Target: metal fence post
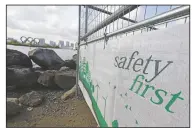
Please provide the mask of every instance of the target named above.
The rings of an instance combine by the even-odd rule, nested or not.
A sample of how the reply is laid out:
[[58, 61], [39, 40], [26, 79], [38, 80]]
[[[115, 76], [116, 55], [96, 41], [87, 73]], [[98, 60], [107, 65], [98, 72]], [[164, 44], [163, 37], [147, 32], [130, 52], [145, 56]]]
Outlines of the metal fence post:
[[87, 32], [88, 27], [87, 29], [88, 25], [87, 27], [88, 24], [88, 6], [85, 6], [86, 10], [85, 11], [85, 35]]
[[78, 97], [80, 93], [80, 89], [78, 84], [79, 78], [79, 57], [80, 43], [80, 36], [81, 22], [81, 5], [79, 5], [79, 10], [78, 11], [79, 15], [79, 19], [78, 23], [79, 21], [78, 30], [78, 40], [77, 53], [76, 68], [76, 96]]

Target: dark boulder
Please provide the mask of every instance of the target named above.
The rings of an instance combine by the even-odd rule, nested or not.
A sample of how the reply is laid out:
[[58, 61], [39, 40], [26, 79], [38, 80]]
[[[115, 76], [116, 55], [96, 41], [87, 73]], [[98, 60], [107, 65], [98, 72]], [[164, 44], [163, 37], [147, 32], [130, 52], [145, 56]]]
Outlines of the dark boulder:
[[39, 77], [45, 70], [46, 72], [46, 70], [40, 67], [35, 67], [31, 69], [33, 70], [31, 71], [38, 73]]
[[46, 70], [40, 67], [33, 67], [32, 70], [35, 71], [46, 71]]
[[33, 60], [33, 62], [34, 62], [41, 67], [45, 69], [55, 70], [60, 69], [61, 66], [62, 68], [62, 65], [64, 62], [54, 51], [49, 49], [44, 49], [38, 48], [36, 49], [35, 49], [31, 51], [29, 51], [28, 56], [29, 54], [29, 58]]
[[76, 71], [74, 70], [68, 70], [64, 71], [57, 71], [55, 74], [54, 80], [57, 85], [61, 88], [67, 90], [71, 89], [75, 84], [76, 82]]
[[28, 68], [32, 67], [32, 63], [28, 56], [23, 53], [16, 50], [8, 49], [6, 51], [6, 64], [7, 66], [16, 65], [27, 67], [30, 67]]
[[43, 100], [43, 95], [35, 91], [32, 91], [23, 95], [19, 98], [19, 103], [24, 104], [22, 105], [33, 107], [37, 106], [41, 104]]
[[54, 79], [56, 71], [54, 70], [48, 70], [44, 72], [39, 76], [38, 81], [38, 83], [46, 87], [53, 88], [60, 88], [55, 84]]
[[17, 102], [9, 101], [7, 99], [6, 104], [6, 113], [7, 117], [14, 116], [20, 113], [22, 109], [23, 108], [16, 103]]
[[75, 62], [77, 61], [77, 54], [74, 54], [73, 57], [72, 57]]
[[76, 63], [73, 59], [71, 60], [65, 60], [63, 64], [63, 66], [68, 67], [71, 69], [76, 69]]
[[68, 67], [66, 67], [64, 66], [60, 68], [59, 71], [63, 71], [72, 70]]
[[34, 87], [38, 85], [37, 80], [40, 74], [41, 73], [35, 72], [33, 72], [31, 68], [25, 68], [13, 66], [9, 67], [7, 67], [6, 70], [7, 70], [6, 73], [6, 84], [8, 89], [13, 89], [14, 86], [14, 90], [16, 88], [21, 88], [26, 87], [26, 88], [30, 87]]

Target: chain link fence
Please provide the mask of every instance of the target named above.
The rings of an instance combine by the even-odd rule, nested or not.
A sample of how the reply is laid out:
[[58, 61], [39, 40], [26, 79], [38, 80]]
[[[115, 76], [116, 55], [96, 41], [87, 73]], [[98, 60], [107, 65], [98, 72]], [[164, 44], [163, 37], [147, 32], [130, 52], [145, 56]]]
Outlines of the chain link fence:
[[[85, 6], [79, 6], [79, 25], [78, 48], [78, 53], [79, 55], [79, 50], [81, 46], [85, 46], [89, 44], [89, 43], [104, 42], [104, 49], [105, 47], [105, 43], [109, 40], [123, 35], [125, 36], [134, 35], [139, 33], [143, 33], [151, 31], [157, 31], [163, 29], [169, 28], [175, 25], [188, 23], [190, 19], [189, 14], [190, 16], [190, 6], [188, 5], [132, 5], [105, 5], [97, 6], [87, 5]], [[77, 62], [77, 72], [79, 65]], [[78, 72], [77, 74], [77, 84], [78, 82]]]
[[[117, 36], [120, 34], [124, 34], [126, 35], [140, 33], [157, 30], [165, 28], [171, 27], [178, 24], [184, 24], [188, 22], [189, 22], [189, 6], [177, 5], [168, 5], [164, 6], [154, 5], [153, 6], [149, 5], [141, 5], [143, 6], [137, 5], [128, 5], [110, 6], [106, 5], [100, 6], [95, 6], [90, 5], [86, 6], [80, 6], [80, 40], [82, 41], [83, 40], [87, 42], [85, 43], [89, 43], [97, 41], [101, 41], [105, 38], [114, 38], [112, 37]], [[84, 44], [79, 44], [82, 45]]]

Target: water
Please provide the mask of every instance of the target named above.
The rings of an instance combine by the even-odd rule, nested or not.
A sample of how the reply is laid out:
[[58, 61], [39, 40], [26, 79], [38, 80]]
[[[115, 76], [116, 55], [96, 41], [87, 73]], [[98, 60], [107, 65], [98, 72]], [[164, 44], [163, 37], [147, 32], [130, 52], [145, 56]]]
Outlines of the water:
[[[55, 51], [60, 58], [64, 60], [71, 59], [72, 59], [72, 56], [78, 52], [74, 50], [64, 49], [60, 49], [48, 48], [46, 49], [51, 49]], [[28, 55], [28, 53], [29, 51], [34, 49], [38, 47], [30, 47], [32, 48], [29, 47], [21, 46], [7, 45], [7, 48], [10, 49], [17, 50], [27, 55]], [[36, 66], [38, 66], [34, 63], [33, 61], [33, 65]]]

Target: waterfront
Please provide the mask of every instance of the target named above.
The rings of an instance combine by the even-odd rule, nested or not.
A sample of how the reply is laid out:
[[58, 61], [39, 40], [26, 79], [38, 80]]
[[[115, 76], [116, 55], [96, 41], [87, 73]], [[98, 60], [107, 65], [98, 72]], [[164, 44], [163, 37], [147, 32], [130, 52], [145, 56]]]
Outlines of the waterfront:
[[[60, 57], [62, 57], [60, 58], [64, 60], [71, 59], [72, 59], [72, 56], [77, 53], [77, 51], [68, 49], [60, 49], [48, 48], [46, 49], [51, 49], [55, 51], [58, 55]], [[34, 49], [39, 47], [31, 47], [21, 46], [7, 45], [7, 48], [10, 49], [17, 50], [27, 55], [28, 55], [28, 53], [29, 51]]]

